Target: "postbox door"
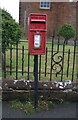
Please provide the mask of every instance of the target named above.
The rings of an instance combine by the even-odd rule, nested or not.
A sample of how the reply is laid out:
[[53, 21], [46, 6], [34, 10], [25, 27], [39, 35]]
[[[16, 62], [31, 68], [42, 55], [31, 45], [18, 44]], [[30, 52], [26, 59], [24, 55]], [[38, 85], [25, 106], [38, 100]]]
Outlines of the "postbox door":
[[37, 33], [35, 32], [36, 33], [32, 32], [29, 34], [31, 34], [29, 38], [30, 38], [29, 43], [29, 53], [34, 55], [39, 54], [37, 55], [44, 54], [45, 54], [45, 50], [46, 44], [45, 42], [46, 38], [46, 33], [44, 32]]

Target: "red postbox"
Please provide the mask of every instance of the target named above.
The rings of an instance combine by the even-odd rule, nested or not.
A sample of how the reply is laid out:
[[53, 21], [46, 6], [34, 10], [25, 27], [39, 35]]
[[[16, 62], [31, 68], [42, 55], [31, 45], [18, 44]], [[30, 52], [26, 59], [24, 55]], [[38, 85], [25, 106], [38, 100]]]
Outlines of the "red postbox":
[[46, 39], [47, 25], [47, 15], [45, 14], [41, 14], [31, 13], [29, 16], [28, 25], [29, 23], [29, 54], [34, 55], [44, 55], [45, 54], [46, 44]]

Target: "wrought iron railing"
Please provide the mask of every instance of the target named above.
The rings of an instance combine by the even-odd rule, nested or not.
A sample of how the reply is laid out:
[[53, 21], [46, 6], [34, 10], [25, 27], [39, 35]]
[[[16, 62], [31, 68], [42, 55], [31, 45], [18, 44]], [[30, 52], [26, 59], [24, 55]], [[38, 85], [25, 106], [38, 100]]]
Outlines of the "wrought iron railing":
[[[78, 77], [77, 68], [77, 59], [78, 53], [77, 48], [78, 46], [77, 41], [76, 39], [68, 41], [71, 43], [66, 44], [66, 40], [64, 39], [65, 40], [61, 39], [58, 35], [58, 39], [56, 40], [53, 35], [52, 38], [52, 42], [47, 42], [46, 45], [46, 54], [44, 55], [39, 55], [38, 58], [38, 68], [39, 80], [48, 80], [52, 81], [59, 80], [57, 81], [69, 80], [76, 81]], [[21, 79], [34, 79], [34, 56], [28, 54], [28, 41], [24, 40], [21, 40], [18, 44], [18, 41], [17, 41], [15, 46], [11, 45], [10, 46], [9, 48], [6, 48], [6, 45], [2, 48], [3, 52], [3, 56], [2, 63], [3, 63], [2, 67], [3, 71], [3, 78]], [[7, 44], [5, 39], [4, 44]], [[56, 43], [54, 42], [57, 41]], [[62, 40], [62, 44], [61, 42]]]

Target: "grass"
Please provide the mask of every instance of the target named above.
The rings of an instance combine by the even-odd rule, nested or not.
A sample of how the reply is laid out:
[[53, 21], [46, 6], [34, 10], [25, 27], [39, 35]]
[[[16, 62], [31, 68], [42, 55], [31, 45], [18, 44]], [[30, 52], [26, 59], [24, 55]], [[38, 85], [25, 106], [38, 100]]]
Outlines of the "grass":
[[65, 99], [59, 98], [61, 99], [55, 98], [49, 98], [51, 97], [47, 98], [46, 97], [46, 101], [42, 96], [40, 96], [38, 102], [38, 106], [35, 110], [34, 105], [34, 99], [31, 98], [31, 99], [21, 101], [19, 98], [12, 101], [10, 101], [10, 107], [14, 109], [19, 109], [23, 111], [27, 114], [32, 114], [39, 111], [45, 110], [49, 110], [53, 108], [55, 108], [53, 107], [57, 104], [68, 104], [71, 102], [67, 101], [63, 100]]
[[[34, 103], [34, 101], [33, 100], [23, 101], [18, 100], [20, 99], [15, 99], [17, 100], [10, 101], [11, 108], [15, 109], [19, 109], [22, 110], [27, 114], [31, 114], [35, 112]], [[43, 100], [39, 99], [38, 104], [38, 108], [36, 108], [36, 111], [47, 110], [48, 110], [54, 106], [53, 102], [51, 101]]]
[[32, 102], [28, 101], [22, 103], [21, 101], [17, 99], [17, 100], [12, 101], [10, 102], [11, 104], [11, 108], [16, 109], [20, 109], [24, 111], [24, 112], [28, 114], [33, 114], [31, 113], [35, 112], [35, 110], [32, 104]]
[[[69, 69], [68, 73], [71, 74], [72, 74], [73, 68], [73, 64], [74, 52], [73, 54], [74, 50], [74, 46], [70, 45], [66, 45], [65, 48], [64, 59], [64, 63], [63, 74], [66, 74], [67, 73], [68, 61], [68, 52], [70, 48], [70, 56], [69, 65]], [[22, 49], [21, 51], [23, 45], [25, 49], [28, 49], [28, 42], [22, 42], [18, 45], [18, 49], [19, 47], [20, 49], [18, 53], [18, 71], [21, 72], [22, 72]], [[43, 74], [40, 75], [41, 78], [39, 79], [44, 80], [48, 80], [50, 79], [50, 75], [49, 72], [50, 74], [51, 64], [51, 52], [48, 52], [47, 55], [47, 67], [46, 72], [49, 74], [46, 74], [46, 76]], [[52, 70], [52, 80], [59, 80], [60, 82], [61, 78], [61, 74], [57, 74], [59, 75], [57, 77], [55, 73], [59, 71], [60, 70], [60, 66], [57, 64], [55, 65], [54, 65], [54, 69], [55, 69], [57, 70]], [[15, 71], [16, 71], [16, 50], [13, 49], [12, 52], [12, 71]], [[24, 53], [24, 71], [26, 71], [27, 73], [28, 69], [28, 50], [25, 50]], [[10, 70], [10, 50], [8, 49], [6, 53], [6, 70], [10, 71], [8, 70]], [[63, 56], [63, 45], [60, 45], [59, 47], [59, 51], [60, 51], [54, 58], [54, 60], [58, 62], [61, 58], [57, 57], [59, 56]], [[34, 68], [34, 56], [32, 55], [30, 55], [30, 64], [29, 68], [30, 72], [33, 72]], [[41, 58], [41, 72], [43, 72], [44, 74], [45, 70], [45, 55], [42, 55]], [[20, 73], [18, 73], [18, 78], [21, 79], [19, 78], [23, 78], [27, 79], [28, 75], [29, 74], [25, 73], [23, 75]], [[8, 71], [7, 73], [7, 79], [8, 77], [11, 78], [15, 78], [16, 73], [14, 72], [13, 72], [11, 76], [9, 72]], [[72, 80], [72, 75], [67, 75], [69, 76], [63, 75], [63, 80], [68, 80], [68, 79]], [[46, 45], [49, 51], [50, 50], [51, 50], [52, 45], [50, 44], [52, 43], [50, 43]], [[74, 68], [74, 74], [76, 74], [76, 61], [75, 59]], [[54, 51], [58, 51], [57, 50], [57, 44], [54, 44]], [[34, 77], [32, 73], [30, 73], [30, 79], [34, 79]], [[76, 75], [74, 75], [74, 80], [76, 80]], [[39, 59], [39, 63], [40, 61], [40, 56], [38, 57]], [[59, 63], [62, 65], [62, 62]], [[53, 53], [54, 54], [56, 52], [53, 52]], [[54, 62], [52, 63], [54, 64]], [[77, 52], [77, 49], [76, 50]]]

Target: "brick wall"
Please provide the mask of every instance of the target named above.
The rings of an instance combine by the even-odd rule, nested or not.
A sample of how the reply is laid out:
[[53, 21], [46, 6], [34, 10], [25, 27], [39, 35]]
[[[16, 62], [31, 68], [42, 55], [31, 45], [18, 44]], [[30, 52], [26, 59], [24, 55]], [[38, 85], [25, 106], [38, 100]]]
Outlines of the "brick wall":
[[51, 37], [52, 33], [53, 30], [57, 31], [61, 25], [66, 24], [64, 23], [72, 24], [75, 28], [76, 26], [76, 3], [74, 2], [51, 2], [51, 4], [50, 9], [40, 9], [40, 3], [38, 2], [20, 2], [19, 7], [19, 21], [20, 25], [24, 27], [24, 14], [26, 9], [26, 28], [24, 32], [24, 34], [27, 38], [28, 34], [28, 28], [27, 24], [29, 13], [46, 13], [48, 17], [48, 24], [47, 26], [48, 30], [47, 34], [48, 38]]

